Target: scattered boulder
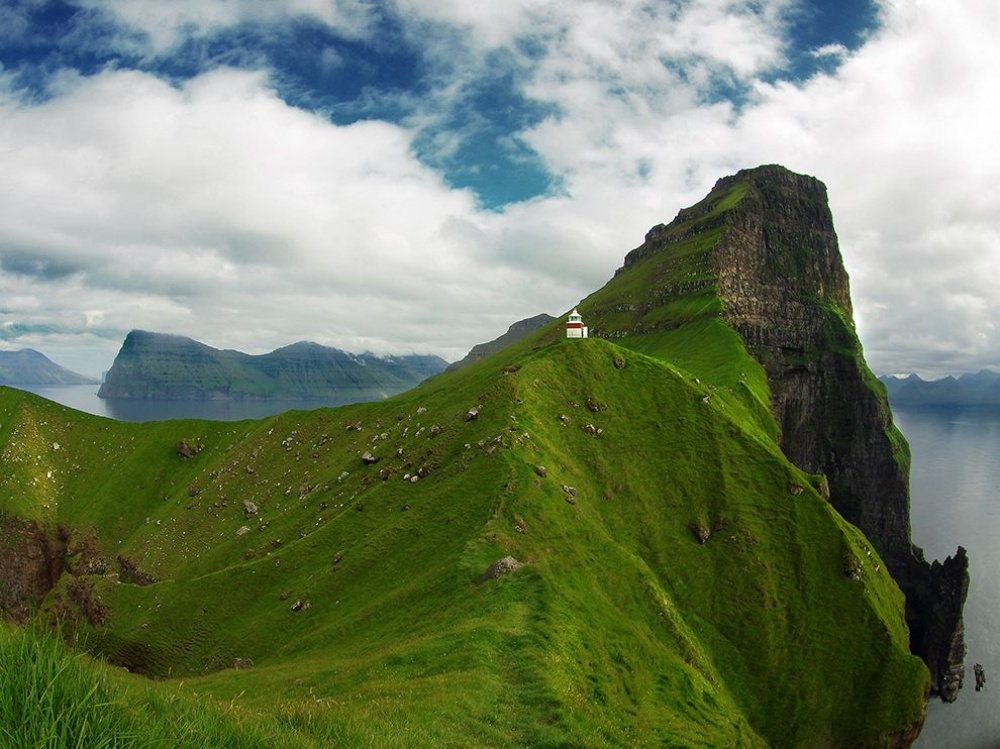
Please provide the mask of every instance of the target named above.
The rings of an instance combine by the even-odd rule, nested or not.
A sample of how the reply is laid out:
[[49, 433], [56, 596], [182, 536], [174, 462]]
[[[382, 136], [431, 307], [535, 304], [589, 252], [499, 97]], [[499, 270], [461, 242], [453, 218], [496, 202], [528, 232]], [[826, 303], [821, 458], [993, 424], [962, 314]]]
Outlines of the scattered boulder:
[[465, 421], [472, 421], [477, 419], [480, 411], [479, 407], [471, 407], [468, 411], [465, 417]]
[[602, 433], [604, 429], [597, 428], [594, 424], [588, 423], [581, 427], [582, 431], [587, 434], [592, 436], [596, 436]]
[[188, 490], [188, 497], [194, 497], [199, 495], [201, 491], [198, 487], [191, 485]]
[[575, 487], [563, 484], [561, 488], [564, 494], [564, 498], [567, 503], [574, 505], [576, 504], [577, 489]]
[[693, 524], [689, 527], [692, 533], [700, 545], [704, 545], [707, 541], [711, 534], [709, 528], [700, 524]]
[[788, 488], [789, 492], [794, 496], [798, 496], [802, 494], [804, 490], [804, 487], [795, 483], [789, 483]]
[[233, 661], [232, 668], [236, 670], [244, 670], [250, 668], [254, 666], [254, 661], [250, 658], [236, 657]]
[[820, 474], [816, 482], [816, 488], [821, 497], [826, 501], [830, 501], [830, 489], [829, 482], [825, 474]]
[[333, 555], [332, 560], [332, 565], [338, 565], [342, 559], [344, 555], [344, 550], [340, 550]]
[[361, 460], [367, 465], [371, 465], [377, 463], [380, 459], [367, 450], [361, 457]]
[[537, 465], [533, 468], [536, 475], [542, 478], [546, 478], [548, 474], [547, 473], [547, 469], [541, 465]]
[[252, 517], [258, 514], [259, 510], [258, 506], [254, 503], [248, 500], [243, 500], [243, 504], [245, 516], [248, 518]]
[[307, 599], [299, 599], [294, 602], [290, 608], [292, 612], [297, 612], [309, 609], [311, 606], [311, 602]]
[[118, 564], [120, 572], [120, 581], [141, 586], [149, 585], [155, 583], [156, 579], [153, 575], [140, 570], [137, 564], [130, 558], [123, 555], [119, 555], [116, 560]]
[[507, 556], [492, 563], [486, 570], [481, 578], [480, 582], [484, 582], [521, 568], [523, 564], [511, 556]]
[[236, 532], [236, 536], [243, 536], [250, 532], [250, 528], [244, 525], [239, 528]]
[[613, 360], [614, 367], [617, 369], [623, 369], [626, 365], [626, 361], [621, 357], [616, 355]]
[[862, 572], [862, 563], [850, 548], [845, 548], [842, 555], [843, 572], [846, 577], [853, 580], [860, 580]]
[[177, 454], [183, 459], [189, 459], [195, 457], [202, 449], [202, 445], [193, 445], [186, 440], [182, 439], [177, 445], [176, 450]]

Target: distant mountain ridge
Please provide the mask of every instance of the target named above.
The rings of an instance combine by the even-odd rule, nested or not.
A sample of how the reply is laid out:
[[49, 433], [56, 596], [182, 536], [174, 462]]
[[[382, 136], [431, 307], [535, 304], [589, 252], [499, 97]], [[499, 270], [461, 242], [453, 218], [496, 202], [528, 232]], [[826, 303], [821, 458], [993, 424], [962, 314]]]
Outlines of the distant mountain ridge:
[[966, 373], [956, 377], [950, 376], [936, 380], [924, 380], [914, 373], [906, 377], [883, 376], [878, 379], [886, 386], [891, 404], [898, 406], [1000, 406], [1000, 373], [989, 370], [982, 370], [977, 373]]
[[545, 313], [541, 313], [533, 317], [518, 321], [510, 325], [506, 333], [491, 341], [475, 345], [464, 358], [448, 366], [447, 371], [457, 371], [518, 341], [522, 338], [552, 322], [557, 318]]
[[97, 384], [100, 380], [73, 372], [57, 364], [41, 353], [33, 349], [24, 349], [16, 351], [0, 351], [0, 385], [43, 387], [55, 387], [71, 385]]
[[219, 350], [187, 337], [135, 330], [128, 334], [98, 394], [102, 398], [197, 400], [228, 398], [252, 400], [343, 397], [345, 403], [376, 400], [407, 390], [427, 378], [444, 370], [448, 362], [434, 355], [378, 356], [368, 353], [358, 355], [311, 342], [301, 341], [262, 355], [252, 355], [233, 350]]

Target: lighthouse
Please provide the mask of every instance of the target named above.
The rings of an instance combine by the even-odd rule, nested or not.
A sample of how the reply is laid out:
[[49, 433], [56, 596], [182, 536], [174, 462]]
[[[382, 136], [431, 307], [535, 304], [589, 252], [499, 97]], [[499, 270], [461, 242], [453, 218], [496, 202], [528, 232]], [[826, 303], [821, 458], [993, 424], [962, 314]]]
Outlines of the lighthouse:
[[581, 316], [576, 308], [569, 314], [566, 324], [566, 338], [587, 338], [589, 329], [583, 322]]

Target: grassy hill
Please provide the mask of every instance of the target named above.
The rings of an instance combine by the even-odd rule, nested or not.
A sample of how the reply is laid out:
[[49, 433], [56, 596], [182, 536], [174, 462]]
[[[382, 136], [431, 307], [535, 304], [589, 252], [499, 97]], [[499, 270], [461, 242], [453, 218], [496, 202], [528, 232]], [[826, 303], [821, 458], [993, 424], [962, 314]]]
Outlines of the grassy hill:
[[[671, 257], [636, 262], [579, 306], [611, 339], [566, 340], [558, 321], [487, 358], [385, 401], [230, 423], [195, 421], [129, 424], [84, 415], [18, 391], [0, 389], [0, 500], [8, 543], [0, 551], [6, 579], [18, 579], [13, 528], [44, 530], [48, 552], [36, 543], [40, 569], [58, 566], [56, 584], [39, 603], [33, 621], [59, 623], [74, 647], [144, 676], [124, 674], [65, 651], [37, 630], [0, 630], [0, 659], [51, 663], [81, 677], [69, 714], [120, 715], [123, 724], [92, 730], [149, 745], [176, 715], [177, 743], [195, 746], [906, 746], [921, 724], [930, 677], [922, 661], [909, 653], [903, 598], [872, 545], [828, 504], [825, 477], [801, 473], [780, 451], [766, 374], [723, 320], [704, 257], [714, 244], [703, 235]], [[615, 321], [665, 286], [675, 288], [662, 308], [644, 310], [644, 326]], [[46, 676], [26, 671], [7, 689], [41, 691]], [[509, 556], [523, 566], [486, 580], [491, 564]], [[85, 706], [88, 683], [113, 710]], [[6, 595], [31, 598], [28, 583]]]
[[[86, 416], [15, 391], [2, 390], [3, 508], [51, 527], [63, 524], [97, 541], [94, 554], [119, 571], [119, 583], [104, 575], [62, 576], [42, 614], [77, 622], [76, 634], [85, 649], [162, 681], [162, 692], [196, 695], [200, 704], [231, 712], [232, 703], [278, 725], [289, 722], [288, 742], [338, 735], [350, 742], [439, 745], [609, 745], [654, 743], [780, 746], [885, 742], [921, 719], [926, 671], [909, 653], [900, 594], [860, 533], [841, 520], [806, 477], [787, 463], [758, 419], [753, 393], [695, 378], [666, 362], [593, 339], [523, 347], [384, 403], [313, 412], [291, 412], [262, 422], [126, 424]], [[480, 582], [489, 563], [511, 554], [526, 566], [494, 581]], [[157, 583], [125, 584], [118, 557]], [[80, 599], [107, 610], [92, 627]], [[177, 455], [180, 440], [203, 447], [192, 459]], [[236, 659], [252, 659], [252, 669], [234, 670]], [[710, 348], [732, 346], [724, 336]], [[366, 466], [365, 451], [381, 459]], [[844, 572], [857, 564], [860, 580]], [[249, 519], [244, 500], [258, 507]]]

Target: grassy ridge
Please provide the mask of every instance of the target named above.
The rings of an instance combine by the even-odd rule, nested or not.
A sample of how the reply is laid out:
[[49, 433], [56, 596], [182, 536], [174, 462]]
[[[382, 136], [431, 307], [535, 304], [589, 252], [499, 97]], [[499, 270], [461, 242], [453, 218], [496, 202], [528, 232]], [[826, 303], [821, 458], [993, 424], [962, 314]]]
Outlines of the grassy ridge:
[[[739, 184], [680, 223], [670, 252], [641, 257], [578, 307], [601, 339], [565, 340], [558, 322], [459, 372], [445, 373], [391, 400], [235, 423], [188, 421], [133, 425], [84, 416], [26, 394], [0, 389], [0, 511], [72, 528], [67, 568], [121, 568], [120, 576], [64, 574], [38, 616], [64, 620], [87, 650], [157, 679], [152, 684], [121, 676], [109, 701], [127, 705], [134, 689], [218, 723], [233, 745], [464, 746], [889, 746], [921, 721], [929, 676], [923, 664], [909, 654], [902, 596], [866, 540], [819, 495], [823, 480], [792, 467], [779, 449], [766, 376], [721, 318], [709, 254], [725, 228], [720, 218], [746, 191]], [[481, 579], [489, 564], [510, 554], [525, 566], [494, 580]], [[79, 616], [81, 598], [104, 607], [103, 621]], [[181, 440], [200, 449], [192, 458], [177, 454]], [[263, 734], [247, 732], [248, 715]]]
[[[94, 589], [111, 611], [107, 625], [82, 630], [90, 650], [154, 675], [186, 679], [186, 689], [219, 706], [234, 701], [265, 716], [294, 714], [308, 736], [340, 731], [361, 746], [387, 734], [403, 744], [621, 745], [668, 741], [691, 745], [802, 745], [861, 741], [873, 744], [920, 719], [925, 672], [907, 652], [900, 595], [859, 534], [840, 520], [774, 446], [767, 423], [757, 418], [752, 390], [711, 384], [663, 361], [595, 339], [525, 344], [391, 401], [233, 424], [170, 422], [143, 427], [86, 417], [33, 398], [3, 391], [2, 428], [36, 433], [31, 475], [53, 475], [62, 498], [52, 519], [94, 529], [107, 556], [123, 554], [160, 581], [144, 587], [94, 578]], [[495, 582], [478, 582], [488, 563], [510, 553], [528, 566]], [[864, 561], [861, 582], [843, 575], [845, 553]], [[204, 446], [196, 457], [184, 460], [174, 449], [181, 438]], [[731, 345], [701, 333], [702, 351]], [[236, 658], [252, 659], [252, 670], [231, 670]], [[692, 527], [711, 530], [705, 545], [697, 543]], [[13, 479], [7, 480], [3, 506], [13, 505]], [[367, 450], [381, 459], [368, 466], [359, 457]], [[242, 500], [258, 506], [249, 519]]]

